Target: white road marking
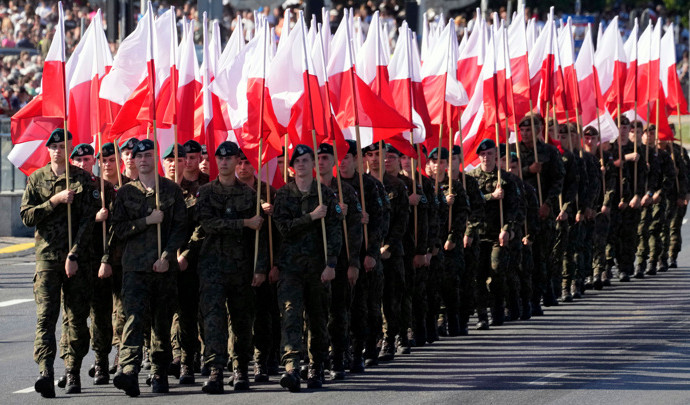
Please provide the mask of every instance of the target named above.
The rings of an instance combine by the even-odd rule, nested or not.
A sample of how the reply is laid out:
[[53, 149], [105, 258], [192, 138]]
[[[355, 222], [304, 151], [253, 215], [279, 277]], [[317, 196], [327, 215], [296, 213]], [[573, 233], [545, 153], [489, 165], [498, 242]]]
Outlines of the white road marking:
[[30, 299], [16, 299], [5, 301], [0, 302], [0, 307], [5, 307], [23, 303], [27, 302], [31, 302], [35, 300], [32, 298]]
[[683, 225], [687, 223], [687, 219], [683, 219], [682, 222]]
[[[13, 392], [13, 394], [23, 394], [35, 392], [35, 388], [36, 387], [32, 386], [30, 387]], [[55, 384], [57, 387], [57, 381], [56, 379]]]
[[550, 383], [551, 382], [547, 380], [558, 379], [567, 375], [567, 373], [551, 373], [533, 381], [529, 382], [530, 385], [546, 385]]

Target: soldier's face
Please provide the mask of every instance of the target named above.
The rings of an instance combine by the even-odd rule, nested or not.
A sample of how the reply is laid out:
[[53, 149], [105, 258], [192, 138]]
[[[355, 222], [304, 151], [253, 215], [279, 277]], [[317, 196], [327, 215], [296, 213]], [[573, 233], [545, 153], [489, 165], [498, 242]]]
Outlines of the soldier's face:
[[305, 154], [295, 159], [293, 163], [293, 168], [295, 172], [296, 177], [304, 178], [305, 177], [311, 177], [315, 166], [314, 164], [314, 160], [311, 155]]
[[520, 168], [517, 161], [511, 161], [510, 164], [510, 173], [516, 176], [520, 176], [519, 175]]
[[101, 158], [103, 175], [110, 178], [115, 176], [117, 171], [116, 158], [114, 154], [110, 156]]
[[483, 171], [488, 172], [493, 171], [496, 166], [496, 151], [495, 147], [490, 149], [486, 150], [479, 153], [480, 166]]
[[217, 156], [215, 157], [218, 168], [219, 175], [226, 177], [231, 176], [235, 174], [238, 160], [238, 156]]
[[236, 166], [235, 172], [237, 177], [243, 182], [246, 182], [254, 176], [254, 168], [247, 159], [241, 159]]
[[397, 174], [400, 170], [400, 158], [397, 154], [391, 153], [387, 153], [385, 159], [385, 169], [387, 173], [392, 174]]
[[568, 150], [570, 150], [570, 139], [567, 132], [565, 133], [563, 133], [559, 132], [559, 140], [563, 149]]
[[598, 136], [594, 136], [584, 135], [583, 139], [585, 146], [588, 150], [593, 150], [598, 146], [599, 140]]
[[646, 131], [642, 136], [642, 142], [646, 145], [650, 146], [654, 146], [656, 143], [656, 131]]
[[366, 153], [364, 157], [370, 171], [375, 172], [373, 171], [378, 172], [380, 168], [379, 160], [380, 156], [379, 151], [370, 151]]
[[452, 155], [451, 160], [451, 170], [452, 172], [456, 172], [460, 170], [460, 156], [458, 155]]
[[139, 173], [146, 175], [152, 173], [154, 169], [154, 160], [153, 151], [144, 151], [136, 154], [135, 158], [133, 159], [137, 169]]
[[353, 176], [355, 171], [355, 163], [356, 161], [354, 155], [347, 152], [340, 163], [340, 168], [341, 174], [349, 178]]
[[163, 164], [164, 170], [166, 177], [172, 180], [175, 180], [176, 170], [177, 167], [184, 167], [184, 158], [179, 156], [176, 163], [175, 158], [168, 158], [164, 159]]
[[185, 171], [193, 173], [197, 172], [199, 169], [199, 164], [201, 160], [201, 153], [187, 153], [184, 159], [184, 167]]
[[404, 155], [400, 157], [400, 164], [403, 170], [409, 173], [410, 172], [412, 171], [411, 164], [411, 158], [405, 155]]
[[532, 146], [532, 142], [533, 138], [532, 133], [531, 126], [524, 126], [519, 128], [520, 132], [521, 139], [524, 144], [528, 146]]
[[94, 156], [76, 156], [73, 160], [73, 164], [89, 173], [92, 173], [92, 169], [95, 163]]
[[202, 155], [201, 156], [201, 160], [199, 163], [199, 170], [205, 174], [209, 174], [210, 172], [210, 163], [208, 158], [208, 154], [204, 154]]
[[126, 149], [122, 151], [122, 158], [125, 165], [128, 169], [135, 169], [136, 171], [136, 165], [135, 160], [132, 156], [132, 151], [128, 149]]
[[277, 164], [279, 168], [283, 168], [285, 164], [285, 160], [284, 155], [280, 155], [282, 156], [277, 157]]
[[630, 131], [630, 125], [625, 124], [621, 124], [620, 128], [619, 129], [619, 139], [620, 137], [623, 145], [627, 144], [628, 138], [628, 136], [627, 136]]
[[[66, 154], [65, 144], [63, 141], [58, 143], [54, 143], [49, 146], [48, 147], [49, 154], [51, 159], [51, 162], [56, 163], [64, 163]], [[67, 147], [68, 149], [67, 153], [71, 154], [72, 149], [69, 140]]]
[[334, 156], [329, 154], [318, 154], [318, 161], [319, 171], [321, 175], [328, 172], [332, 172], [333, 168], [335, 164]]

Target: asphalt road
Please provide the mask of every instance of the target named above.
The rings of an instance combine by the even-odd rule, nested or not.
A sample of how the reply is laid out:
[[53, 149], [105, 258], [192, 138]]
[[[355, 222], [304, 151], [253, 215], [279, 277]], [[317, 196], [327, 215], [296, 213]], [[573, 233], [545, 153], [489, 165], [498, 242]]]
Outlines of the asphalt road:
[[[470, 331], [470, 337], [445, 339], [430, 346], [414, 349], [411, 355], [397, 357], [394, 362], [368, 370], [364, 375], [350, 376], [343, 382], [327, 384], [323, 390], [291, 394], [282, 390], [273, 376], [271, 383], [252, 385], [251, 392], [239, 394], [228, 390], [224, 396], [207, 396], [200, 391], [202, 379], [198, 377], [196, 386], [182, 387], [172, 382], [170, 395], [153, 396], [141, 379], [142, 395], [138, 401], [172, 404], [184, 403], [213, 404], [231, 401], [243, 404], [290, 403], [376, 404], [381, 403], [412, 404], [424, 403], [521, 404], [690, 404], [690, 250], [685, 250], [679, 259], [680, 268], [648, 278], [625, 283], [614, 282], [613, 287], [602, 291], [588, 292], [583, 299], [546, 309], [546, 315], [529, 321], [513, 322], [488, 331]], [[32, 359], [35, 319], [35, 306], [32, 295], [33, 251], [27, 251], [17, 257], [0, 256], [0, 404], [26, 404], [47, 402], [32, 390], [37, 368]], [[133, 402], [112, 386], [95, 387], [83, 370], [83, 394], [66, 397], [63, 390], [57, 389], [57, 402], [92, 404]], [[684, 239], [690, 241], [690, 229], [684, 226]], [[84, 364], [91, 364], [93, 357], [90, 353]]]

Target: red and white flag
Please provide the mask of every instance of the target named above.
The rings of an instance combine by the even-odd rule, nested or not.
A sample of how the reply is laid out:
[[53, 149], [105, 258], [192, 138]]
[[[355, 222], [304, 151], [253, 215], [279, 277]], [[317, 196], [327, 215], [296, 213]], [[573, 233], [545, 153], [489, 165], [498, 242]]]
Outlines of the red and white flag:
[[487, 34], [487, 27], [479, 9], [477, 9], [475, 21], [472, 31], [467, 39], [467, 34], [463, 38], [463, 42], [467, 41], [465, 45], [460, 47], [462, 50], [457, 61], [457, 78], [461, 83], [469, 99], [472, 95], [474, 91], [476, 83], [479, 78], [484, 61], [484, 57], [486, 50], [484, 47], [485, 43], [485, 37]]
[[666, 111], [668, 115], [674, 115], [679, 113], [683, 115], [688, 115], [687, 105], [678, 76], [676, 62], [675, 44], [673, 36], [675, 31], [673, 24], [670, 24], [662, 38], [660, 49], [664, 49], [660, 56], [660, 79], [666, 99]]
[[518, 12], [508, 28], [507, 37], [507, 46], [510, 62], [510, 67], [513, 97], [512, 108], [513, 114], [518, 121], [530, 111], [530, 80], [527, 33], [525, 25], [524, 6]]
[[[64, 18], [62, 2], [58, 2], [58, 23], [55, 28], [55, 33], [44, 62], [42, 83], [43, 102], [42, 106], [43, 116], [67, 119], [67, 84], [65, 72], [66, 55], [65, 54], [65, 41]], [[43, 85], [44, 84], [51, 84], [48, 86]]]
[[615, 115], [620, 106], [622, 107], [627, 66], [627, 57], [618, 27], [618, 17], [614, 17], [602, 36], [602, 41], [598, 46], [595, 55], [595, 63], [600, 84], [604, 99], [605, 105], [608, 111]]

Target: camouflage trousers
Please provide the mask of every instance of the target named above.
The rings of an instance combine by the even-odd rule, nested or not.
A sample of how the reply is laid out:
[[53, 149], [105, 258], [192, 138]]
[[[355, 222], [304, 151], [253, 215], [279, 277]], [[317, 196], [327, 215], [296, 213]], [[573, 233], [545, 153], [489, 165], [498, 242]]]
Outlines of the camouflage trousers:
[[414, 296], [416, 288], [415, 282], [418, 270], [423, 271], [413, 267], [413, 254], [406, 254], [404, 257], [404, 287], [402, 292], [402, 296], [400, 318], [400, 329], [398, 332], [403, 346], [406, 346], [408, 342], [408, 338], [407, 334], [408, 328], [412, 328], [414, 331], [415, 319], [415, 309], [416, 301], [413, 305]]
[[[165, 375], [169, 364], [172, 359], [170, 332], [174, 307], [170, 304], [177, 301], [177, 274], [173, 272], [160, 273], [129, 271], [125, 271], [123, 275], [122, 290], [122, 298], [126, 322], [124, 327], [120, 352], [119, 364], [125, 373], [139, 370], [142, 360], [142, 348], [145, 338], [145, 332], [149, 329], [151, 334], [150, 345], [151, 373]], [[146, 324], [147, 316], [150, 312], [150, 328]]]
[[426, 266], [420, 268], [414, 269], [414, 276], [413, 289], [411, 293], [411, 305], [413, 329], [416, 343], [426, 342], [426, 320], [428, 311], [427, 292], [427, 281], [429, 273], [429, 268]]
[[119, 347], [125, 322], [124, 309], [122, 303], [122, 299], [121, 295], [122, 291], [122, 278], [123, 274], [122, 267], [118, 265], [112, 265], [112, 291], [113, 309], [112, 314], [113, 336], [112, 345]]
[[464, 270], [460, 277], [460, 304], [459, 313], [461, 326], [466, 325], [474, 312], [476, 307], [475, 296], [478, 264], [479, 264], [479, 237], [475, 234], [471, 236], [473, 240], [471, 245], [463, 249]]
[[267, 280], [261, 286], [254, 288], [256, 299], [256, 313], [254, 321], [254, 361], [265, 366], [270, 362], [278, 363], [278, 354], [280, 350], [280, 313], [277, 298], [277, 289], [275, 284], [270, 284]]
[[522, 273], [522, 231], [515, 231], [515, 236], [510, 241], [508, 247], [508, 266], [506, 266], [506, 274], [505, 278], [506, 284], [506, 302], [512, 316], [510, 320], [515, 320], [519, 315], [523, 280]]
[[382, 304], [384, 320], [382, 327], [384, 342], [394, 347], [396, 336], [401, 330], [401, 322], [400, 317], [402, 306], [402, 302], [405, 285], [405, 269], [403, 256], [393, 255], [391, 257], [382, 261], [384, 277], [382, 300]]
[[353, 355], [356, 357], [361, 355], [366, 345], [369, 350], [374, 349], [382, 329], [382, 319], [381, 304], [383, 285], [383, 270], [379, 260], [374, 268], [370, 272], [363, 271], [360, 275], [353, 289], [353, 297], [350, 315], [351, 329], [353, 344]]
[[[545, 297], [551, 297], [555, 298], [560, 296], [561, 288], [565, 288], [563, 285], [564, 279], [572, 279], [570, 274], [574, 273], [574, 266], [568, 255], [568, 247], [569, 241], [570, 225], [568, 221], [556, 221], [555, 231], [556, 229], [551, 265], [548, 270], [547, 278], [551, 282], [547, 286]], [[568, 276], [564, 277], [565, 273]]]
[[425, 327], [427, 336], [434, 336], [434, 331], [437, 327], [437, 321], [440, 310], [440, 292], [439, 294], [440, 283], [439, 278], [441, 273], [441, 269], [444, 258], [444, 253], [442, 247], [437, 254], [431, 258], [427, 273], [426, 282], [426, 300], [427, 304], [426, 323]]
[[64, 269], [64, 263], [43, 263], [37, 263], [37, 269], [44, 269], [34, 274], [33, 283], [34, 296], [37, 307], [36, 312], [37, 316], [36, 331], [34, 346], [34, 360], [39, 366], [39, 371], [53, 371], [55, 358], [57, 354], [57, 345], [55, 337], [56, 324], [60, 314], [61, 302], [61, 294], [64, 301], [64, 343], [60, 342], [66, 369], [77, 371], [81, 368], [83, 357], [88, 353], [89, 343], [89, 330], [87, 324], [87, 319], [89, 315], [89, 306], [84, 304], [90, 301], [91, 294], [90, 275], [86, 266], [72, 278], [67, 278]]
[[540, 304], [542, 298], [546, 292], [547, 284], [550, 286], [551, 281], [547, 276], [547, 270], [551, 265], [555, 233], [555, 221], [553, 217], [549, 217], [541, 220], [539, 233], [536, 236], [532, 249], [534, 266], [533, 277], [533, 304]]
[[[221, 368], [231, 364], [232, 369], [246, 369], [252, 357], [252, 332], [254, 323], [255, 305], [255, 292], [251, 285], [251, 270], [245, 275], [230, 275], [223, 272], [218, 268], [208, 267], [200, 270], [199, 277], [200, 313], [202, 318], [204, 334], [204, 358], [205, 364]], [[232, 332], [232, 343], [229, 357], [228, 342], [228, 320], [230, 320]], [[228, 363], [228, 357], [232, 359], [232, 363]]]
[[[443, 249], [443, 254], [442, 259], [439, 264], [437, 278], [438, 295], [445, 308], [445, 314], [450, 322], [458, 322], [460, 314], [460, 282], [461, 278], [464, 274], [464, 250], [462, 246], [457, 246], [449, 251]], [[440, 311], [440, 308], [436, 310], [437, 317]]]
[[591, 238], [589, 232], [586, 239], [592, 241], [592, 257], [593, 277], [598, 280], [601, 276], [606, 273], [607, 255], [607, 243], [611, 226], [611, 214], [605, 214], [600, 212], [595, 215], [593, 227], [591, 229]]
[[[336, 268], [336, 274], [335, 279], [331, 281], [331, 298], [329, 310], [328, 328], [331, 346], [333, 351], [340, 357], [347, 349], [349, 330], [349, 317], [352, 298], [352, 294], [347, 275], [348, 265], [348, 261], [346, 257], [341, 256], [338, 261]], [[360, 277], [364, 276], [360, 272]]]
[[677, 259], [679, 253], [682, 247], [682, 235], [681, 231], [682, 223], [687, 211], [687, 206], [683, 205], [682, 207], [677, 207], [675, 211], [675, 215], [672, 217], [670, 217], [670, 234], [668, 251], [668, 255], [673, 259]]
[[577, 261], [579, 267], [578, 271], [582, 278], [591, 278], [593, 275], [593, 267], [594, 243], [595, 219], [591, 220], [586, 220], [582, 222], [581, 237], [583, 250], [580, 252], [576, 252]]
[[330, 283], [321, 283], [321, 269], [311, 268], [304, 268], [280, 271], [280, 279], [278, 283], [278, 300], [281, 311], [281, 323], [283, 354], [282, 359], [287, 371], [299, 369], [301, 357], [303, 350], [303, 328], [305, 323], [304, 314], [308, 319], [308, 351], [311, 364], [322, 364], [327, 360], [328, 352], [328, 333], [327, 326], [330, 295]]
[[637, 256], [638, 264], [646, 264], [647, 260], [653, 261], [655, 263], [660, 259], [663, 249], [663, 228], [666, 221], [666, 200], [662, 199], [659, 203], [644, 207], [641, 211], [641, 215], [640, 222], [638, 226], [638, 237]]
[[607, 260], [612, 260], [614, 256], [618, 265], [619, 272], [629, 275], [633, 275], [635, 257], [637, 244], [637, 229], [640, 219], [640, 210], [627, 208], [622, 211], [615, 207], [611, 210], [611, 226], [608, 238], [607, 247]]
[[498, 242], [498, 235], [495, 241], [483, 239], [480, 242], [480, 249], [479, 262], [477, 270], [476, 285], [477, 285], [476, 292], [477, 311], [485, 312], [488, 307], [495, 311], [503, 311], [506, 295], [506, 275], [509, 258], [508, 248], [500, 246]]
[[199, 327], [199, 321], [198, 317], [199, 309], [199, 277], [196, 263], [189, 263], [188, 269], [178, 272], [178, 305], [173, 318], [171, 331], [172, 339], [173, 358], [181, 358], [181, 363], [191, 366], [193, 365], [195, 354], [200, 352]]

